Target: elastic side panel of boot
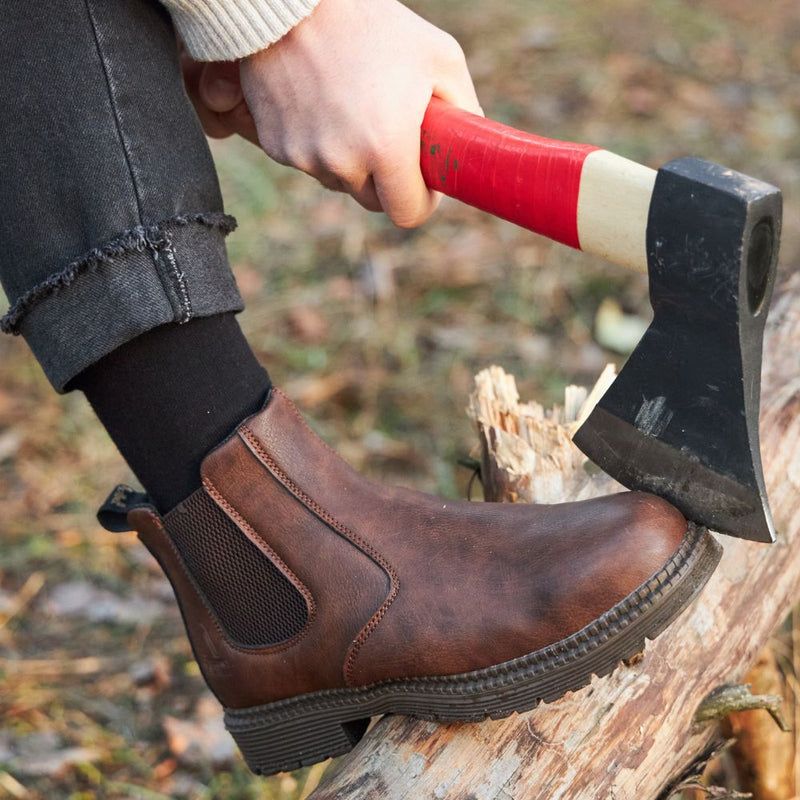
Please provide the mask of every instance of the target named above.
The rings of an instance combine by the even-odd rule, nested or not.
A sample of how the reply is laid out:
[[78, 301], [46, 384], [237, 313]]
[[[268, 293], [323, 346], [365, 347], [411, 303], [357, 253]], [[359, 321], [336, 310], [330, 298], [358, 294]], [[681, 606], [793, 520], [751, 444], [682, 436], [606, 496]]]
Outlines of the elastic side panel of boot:
[[165, 525], [188, 569], [230, 639], [237, 644], [250, 647], [273, 645], [288, 640], [301, 631], [307, 622], [308, 611], [305, 599], [297, 589], [224, 513], [201, 488], [165, 516]]

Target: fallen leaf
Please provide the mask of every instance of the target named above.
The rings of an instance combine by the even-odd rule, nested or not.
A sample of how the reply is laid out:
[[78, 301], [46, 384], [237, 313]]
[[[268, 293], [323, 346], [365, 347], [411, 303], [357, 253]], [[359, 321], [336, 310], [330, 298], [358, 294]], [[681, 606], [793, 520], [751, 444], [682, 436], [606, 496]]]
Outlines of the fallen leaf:
[[229, 765], [236, 756], [236, 748], [232, 738], [225, 729], [219, 706], [210, 698], [202, 698], [197, 705], [194, 719], [182, 720], [172, 717], [166, 717], [163, 722], [170, 750], [178, 761], [188, 766], [198, 766], [210, 763], [217, 767]]
[[81, 747], [63, 747], [61, 737], [53, 731], [43, 731], [26, 736], [9, 743], [10, 756], [7, 760], [10, 771], [19, 775], [55, 777], [61, 775], [74, 764], [97, 761], [102, 755], [98, 749]]
[[13, 770], [21, 774], [32, 776], [58, 777], [73, 765], [81, 763], [89, 763], [99, 760], [102, 754], [99, 750], [90, 748], [72, 747], [33, 757], [24, 759], [19, 759], [13, 763]]
[[165, 615], [162, 603], [133, 594], [123, 598], [108, 590], [97, 587], [85, 581], [77, 580], [57, 585], [49, 592], [45, 605], [45, 611], [55, 616], [62, 615], [82, 617], [94, 622], [112, 622], [146, 625]]
[[318, 343], [325, 340], [329, 331], [328, 322], [319, 310], [311, 306], [296, 306], [289, 311], [289, 324], [293, 335], [305, 343]]
[[598, 343], [604, 347], [621, 354], [627, 354], [633, 351], [648, 327], [648, 321], [636, 315], [625, 314], [617, 301], [611, 298], [606, 298], [601, 303], [595, 316], [595, 336]]

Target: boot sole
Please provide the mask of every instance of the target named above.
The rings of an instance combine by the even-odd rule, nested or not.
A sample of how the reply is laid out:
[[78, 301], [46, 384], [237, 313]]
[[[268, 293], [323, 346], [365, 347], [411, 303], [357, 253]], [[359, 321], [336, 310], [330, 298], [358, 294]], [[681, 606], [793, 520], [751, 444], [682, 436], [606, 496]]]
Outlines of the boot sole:
[[662, 569], [606, 613], [567, 638], [527, 655], [491, 667], [460, 674], [386, 681], [365, 687], [319, 691], [247, 709], [225, 709], [225, 723], [252, 771], [264, 775], [297, 769], [350, 751], [364, 735], [371, 717], [391, 713], [445, 722], [496, 719], [552, 701], [589, 683], [592, 676], [606, 676], [619, 664], [643, 653], [646, 639], [654, 639], [682, 612], [709, 579], [720, 559], [723, 550], [706, 529], [691, 524], [680, 547]]

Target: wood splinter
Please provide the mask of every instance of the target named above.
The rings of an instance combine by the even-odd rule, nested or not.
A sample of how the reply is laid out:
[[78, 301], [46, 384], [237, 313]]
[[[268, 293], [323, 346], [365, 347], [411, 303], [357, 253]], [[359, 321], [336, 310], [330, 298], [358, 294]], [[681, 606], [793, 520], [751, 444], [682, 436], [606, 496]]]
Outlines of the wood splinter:
[[733, 684], [717, 687], [703, 700], [695, 713], [695, 723], [700, 725], [718, 721], [733, 713], [763, 709], [767, 711], [781, 730], [787, 732], [791, 730], [781, 710], [783, 700], [782, 696], [769, 694], [753, 695], [749, 684]]

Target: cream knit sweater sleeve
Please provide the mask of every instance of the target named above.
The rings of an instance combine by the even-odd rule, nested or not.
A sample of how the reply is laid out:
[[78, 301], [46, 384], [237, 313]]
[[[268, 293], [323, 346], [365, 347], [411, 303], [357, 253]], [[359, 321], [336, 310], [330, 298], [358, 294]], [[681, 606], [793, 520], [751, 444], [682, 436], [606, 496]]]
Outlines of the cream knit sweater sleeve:
[[300, 21], [311, 13], [320, 0], [160, 0], [171, 12], [174, 23], [191, 56], [199, 61], [217, 61], [237, 59], [259, 51], [278, 40]]

